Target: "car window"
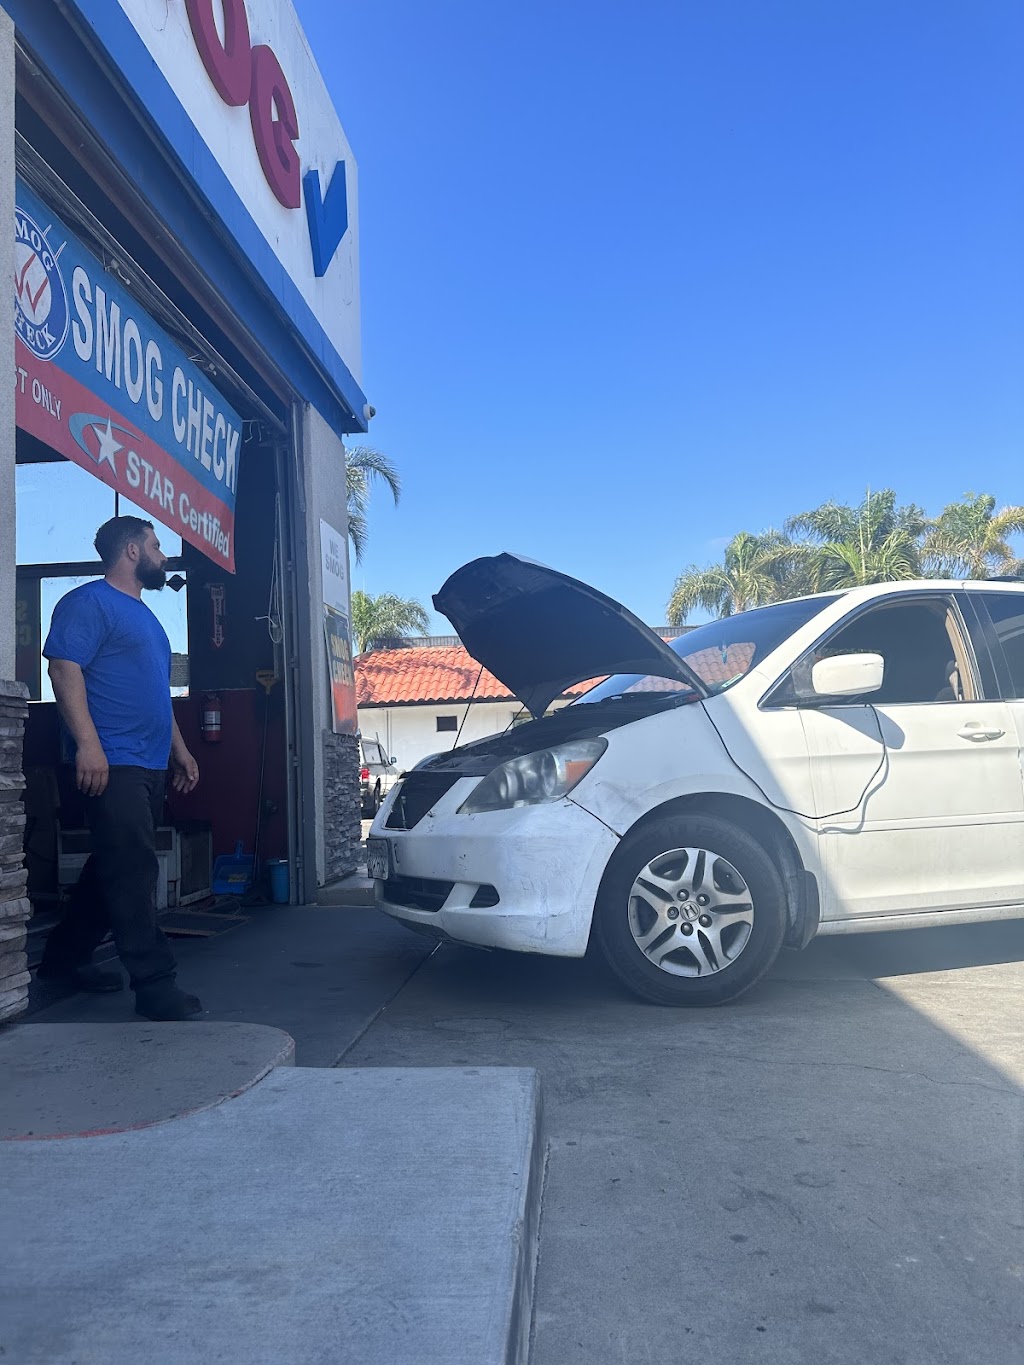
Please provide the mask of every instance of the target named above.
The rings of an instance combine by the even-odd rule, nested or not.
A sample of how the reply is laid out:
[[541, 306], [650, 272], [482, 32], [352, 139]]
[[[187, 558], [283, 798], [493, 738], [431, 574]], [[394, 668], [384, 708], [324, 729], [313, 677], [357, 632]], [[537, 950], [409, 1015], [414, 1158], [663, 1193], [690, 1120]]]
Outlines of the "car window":
[[885, 664], [881, 689], [862, 697], [846, 698], [840, 704], [916, 704], [973, 700], [979, 696], [973, 659], [960, 628], [958, 617], [947, 599], [938, 596], [930, 599], [888, 601], [867, 609], [826, 636], [792, 671], [771, 699], [773, 704], [793, 703], [797, 697], [793, 677], [808, 677], [811, 665], [822, 658], [844, 654], [873, 653], [881, 655]]
[[379, 743], [370, 741], [363, 741], [363, 758], [364, 764], [371, 765], [378, 765], [387, 763], [380, 746]]
[[1007, 592], [982, 594], [992, 620], [996, 635], [1001, 645], [1010, 676], [1011, 690], [1010, 696], [1015, 699], [1024, 699], [1024, 593]]
[[[836, 595], [797, 599], [736, 614], [694, 629], [670, 642], [670, 646], [714, 694], [732, 686], [787, 638], [837, 599]], [[692, 691], [678, 680], [648, 675], [620, 675], [606, 680], [577, 701], [576, 705], [599, 702], [613, 696], [653, 692], [679, 693]]]

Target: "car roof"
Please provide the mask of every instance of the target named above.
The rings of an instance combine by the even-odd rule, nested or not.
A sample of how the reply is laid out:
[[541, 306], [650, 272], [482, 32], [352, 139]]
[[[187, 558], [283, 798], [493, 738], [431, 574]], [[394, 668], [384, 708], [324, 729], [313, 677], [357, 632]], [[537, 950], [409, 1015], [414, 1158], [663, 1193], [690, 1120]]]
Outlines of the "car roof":
[[[964, 591], [1024, 591], [1024, 579], [1005, 577], [996, 577], [987, 579], [946, 579], [924, 578], [884, 582], [840, 590], [842, 597], [856, 601], [878, 597], [901, 595], [905, 593]], [[829, 594], [816, 594], [823, 597]]]

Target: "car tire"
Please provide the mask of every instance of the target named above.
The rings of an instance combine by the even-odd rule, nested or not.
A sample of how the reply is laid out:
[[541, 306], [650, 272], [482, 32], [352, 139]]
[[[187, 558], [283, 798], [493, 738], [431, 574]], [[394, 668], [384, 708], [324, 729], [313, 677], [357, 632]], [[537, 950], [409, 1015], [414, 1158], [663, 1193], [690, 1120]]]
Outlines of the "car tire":
[[782, 946], [786, 924], [786, 896], [780, 874], [761, 844], [739, 826], [713, 816], [666, 816], [649, 822], [623, 840], [606, 874], [595, 909], [594, 936], [610, 971], [632, 992], [648, 1002], [668, 1006], [697, 1007], [717, 1005], [734, 999], [754, 985], [770, 969]]

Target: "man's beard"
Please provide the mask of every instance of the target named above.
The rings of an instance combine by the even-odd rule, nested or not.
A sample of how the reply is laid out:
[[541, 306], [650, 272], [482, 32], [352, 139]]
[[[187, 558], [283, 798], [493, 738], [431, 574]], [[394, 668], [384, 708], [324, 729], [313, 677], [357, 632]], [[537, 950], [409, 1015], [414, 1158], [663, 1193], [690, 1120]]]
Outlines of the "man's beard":
[[167, 578], [166, 571], [164, 567], [142, 562], [136, 565], [135, 574], [142, 587], [147, 590], [156, 591], [163, 589], [166, 584]]

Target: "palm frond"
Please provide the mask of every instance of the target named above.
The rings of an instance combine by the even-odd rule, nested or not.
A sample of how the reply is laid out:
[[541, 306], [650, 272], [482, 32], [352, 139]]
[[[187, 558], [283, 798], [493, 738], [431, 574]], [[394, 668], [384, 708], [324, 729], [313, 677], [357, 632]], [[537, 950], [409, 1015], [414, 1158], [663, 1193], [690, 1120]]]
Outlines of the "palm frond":
[[429, 628], [429, 618], [423, 605], [417, 599], [403, 599], [394, 594], [384, 593], [375, 597], [357, 589], [351, 594], [352, 628], [358, 653], [364, 653], [387, 642], [400, 641], [414, 634], [425, 634]]
[[345, 479], [350, 538], [357, 563], [361, 562], [368, 542], [368, 515], [371, 491], [375, 481], [382, 481], [390, 491], [397, 505], [401, 492], [401, 478], [393, 462], [381, 452], [369, 446], [358, 446], [346, 450]]

